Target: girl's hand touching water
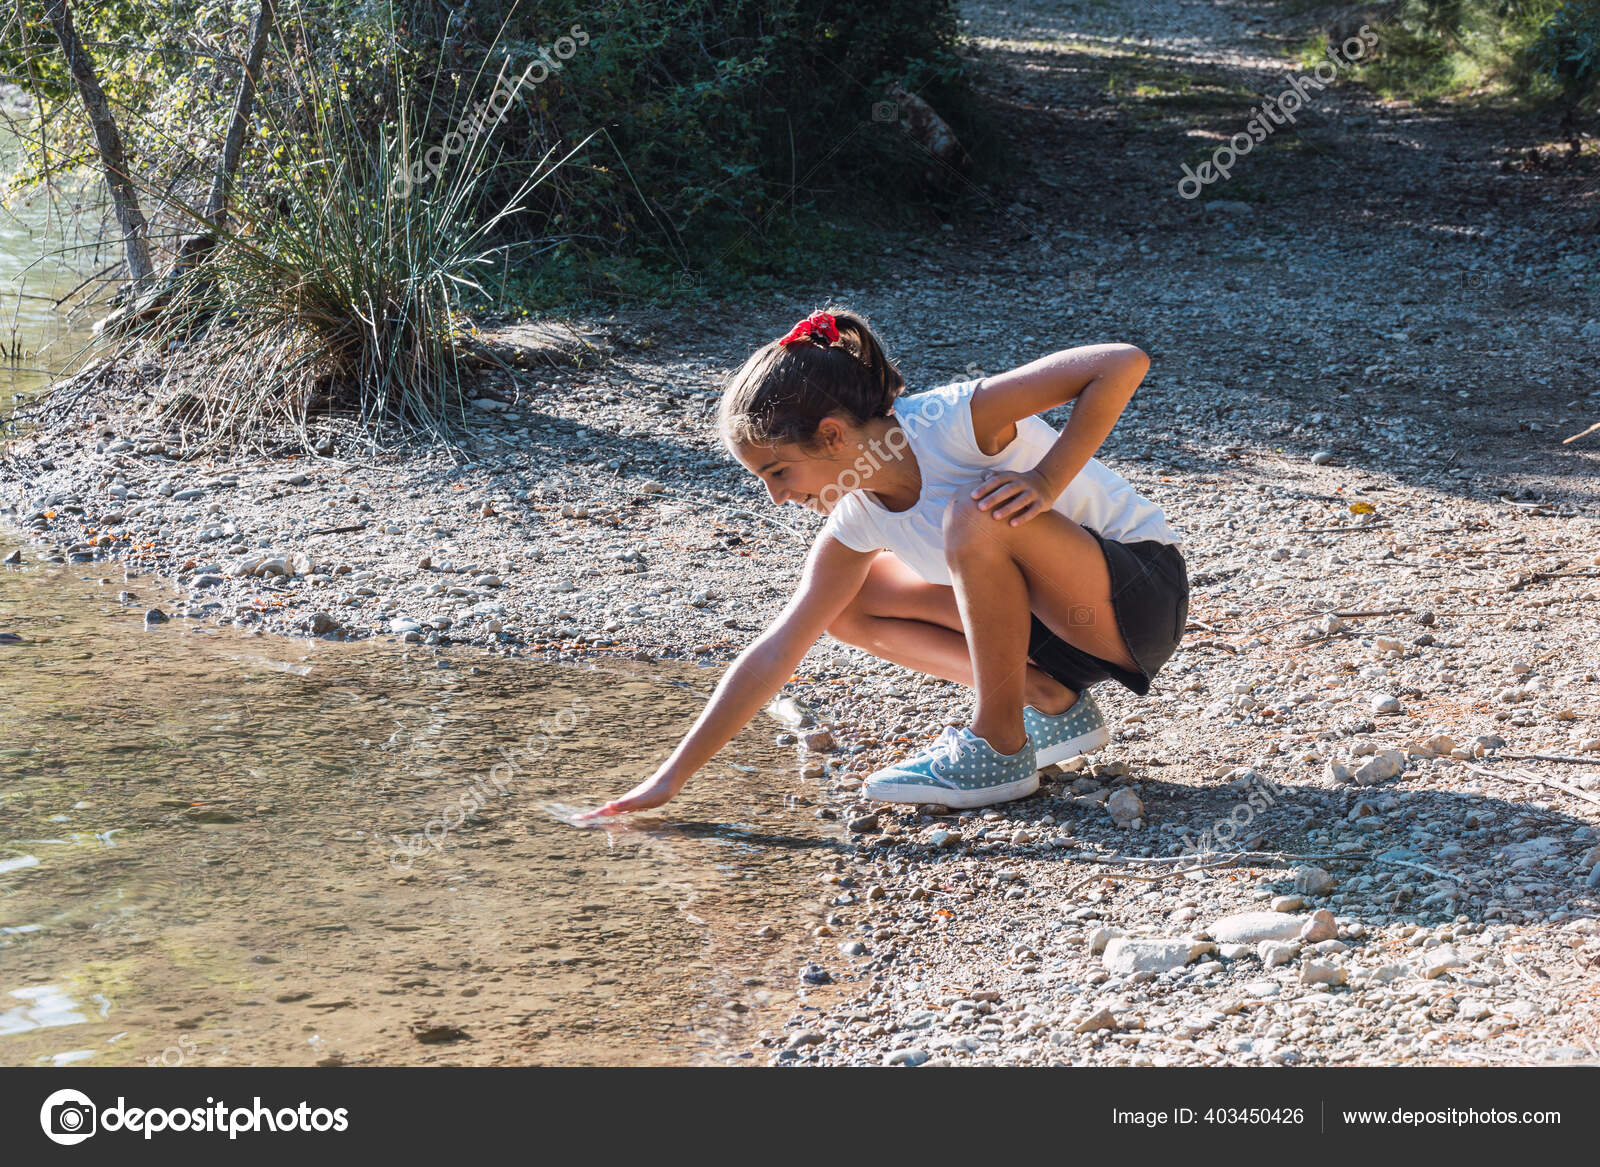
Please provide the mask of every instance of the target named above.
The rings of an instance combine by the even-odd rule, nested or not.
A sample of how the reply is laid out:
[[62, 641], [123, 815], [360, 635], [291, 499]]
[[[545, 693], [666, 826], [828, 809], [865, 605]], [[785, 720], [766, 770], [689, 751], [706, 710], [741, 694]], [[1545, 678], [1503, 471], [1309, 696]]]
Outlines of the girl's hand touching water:
[[607, 803], [583, 818], [590, 819], [658, 807], [671, 800], [682, 788], [684, 781], [673, 779], [658, 773], [638, 785], [624, 795]]
[[859, 553], [828, 536], [814, 543], [797, 590], [771, 626], [742, 651], [718, 683], [712, 697], [684, 739], [652, 776], [622, 796], [585, 815], [586, 821], [664, 805], [777, 694], [823, 631], [836, 619], [859, 590], [877, 553]]

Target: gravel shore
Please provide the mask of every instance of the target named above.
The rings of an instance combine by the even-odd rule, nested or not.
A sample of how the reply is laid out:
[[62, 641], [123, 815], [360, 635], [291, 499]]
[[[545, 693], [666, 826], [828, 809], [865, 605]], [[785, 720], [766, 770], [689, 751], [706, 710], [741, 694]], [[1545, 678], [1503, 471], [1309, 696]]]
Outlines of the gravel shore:
[[[1071, 344], [1128, 340], [1152, 354], [1152, 371], [1099, 456], [1159, 504], [1182, 535], [1193, 591], [1187, 637], [1146, 698], [1100, 685], [1112, 745], [1060, 769], [1035, 797], [987, 811], [944, 814], [858, 802], [860, 777], [964, 719], [970, 694], [824, 640], [788, 690], [829, 732], [796, 744], [797, 779], [819, 803], [817, 826], [854, 842], [817, 893], [826, 907], [800, 1012], [757, 1047], [777, 1064], [1286, 1064], [1600, 1061], [1600, 1005], [1594, 987], [1600, 893], [1600, 436], [1560, 442], [1599, 418], [1600, 262], [1578, 226], [1594, 217], [1595, 170], [1518, 167], [1530, 127], [1467, 113], [1443, 122], [1345, 87], [1322, 94], [1284, 146], [1245, 158], [1231, 183], [1190, 203], [1174, 194], [1193, 108], [1106, 91], [1108, 71], [1210, 80], [1220, 89], [1277, 90], [1288, 70], [1266, 10], [1151, 3], [1053, 12], [965, 4], [966, 29], [1028, 172], [1004, 191], [973, 190], [985, 213], [884, 258], [893, 275], [875, 286], [833, 283], [696, 309], [694, 326], [647, 308], [572, 321], [593, 342], [575, 363], [487, 379], [467, 463], [430, 450], [359, 457], [337, 433], [326, 457], [185, 461], [139, 412], [155, 367], [105, 370], [83, 381], [76, 405], [9, 443], [0, 459], [0, 519], [26, 531], [40, 555], [127, 575], [128, 604], [275, 633], [394, 639], [556, 661], [609, 655], [726, 663], [782, 607], [821, 518], [778, 508], [718, 446], [710, 425], [721, 381], [756, 346], [831, 295], [866, 310], [915, 390], [1013, 366]], [[1210, 115], [1223, 134], [1250, 115], [1221, 97]]]

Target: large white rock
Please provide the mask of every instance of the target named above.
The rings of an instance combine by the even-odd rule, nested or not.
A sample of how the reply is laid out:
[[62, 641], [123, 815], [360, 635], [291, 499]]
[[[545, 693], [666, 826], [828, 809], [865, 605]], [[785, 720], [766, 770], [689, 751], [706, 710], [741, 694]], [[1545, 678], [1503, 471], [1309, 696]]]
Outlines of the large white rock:
[[1119, 936], [1111, 939], [1106, 946], [1103, 959], [1107, 970], [1120, 973], [1145, 972], [1164, 972], [1181, 967], [1214, 950], [1214, 945], [1207, 942], [1183, 939], [1145, 938]]
[[1213, 939], [1219, 943], [1257, 944], [1265, 940], [1290, 940], [1298, 938], [1306, 918], [1298, 915], [1268, 911], [1243, 913], [1222, 918], [1210, 927], [1209, 932]]

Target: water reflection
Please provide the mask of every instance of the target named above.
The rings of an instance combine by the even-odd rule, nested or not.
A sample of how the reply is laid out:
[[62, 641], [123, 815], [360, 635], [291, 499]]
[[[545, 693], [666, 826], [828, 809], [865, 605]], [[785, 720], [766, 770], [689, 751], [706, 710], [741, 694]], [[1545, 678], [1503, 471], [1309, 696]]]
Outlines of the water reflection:
[[[0, 1011], [0, 1035], [21, 1033], [42, 1028], [85, 1022], [89, 1016], [57, 985], [43, 985], [29, 988], [11, 990], [8, 996], [23, 1003]], [[0, 1003], [4, 1003], [6, 998], [0, 998]]]

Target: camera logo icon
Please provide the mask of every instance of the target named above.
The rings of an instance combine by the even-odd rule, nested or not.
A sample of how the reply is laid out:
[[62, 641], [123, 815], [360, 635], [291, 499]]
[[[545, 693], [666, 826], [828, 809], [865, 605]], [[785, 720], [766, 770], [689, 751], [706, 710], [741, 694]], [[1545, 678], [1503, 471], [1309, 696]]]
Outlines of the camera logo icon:
[[872, 120], [879, 123], [887, 123], [899, 120], [899, 107], [897, 102], [886, 100], [873, 103], [871, 110]]
[[41, 1108], [40, 1119], [44, 1134], [54, 1142], [61, 1145], [75, 1145], [94, 1135], [97, 1128], [97, 1107], [84, 1093], [70, 1089], [62, 1089], [48, 1095]]

